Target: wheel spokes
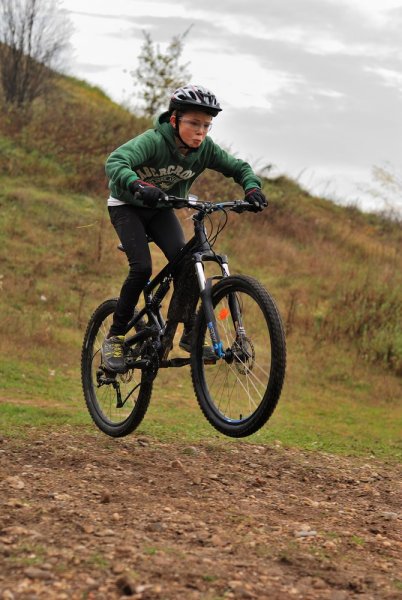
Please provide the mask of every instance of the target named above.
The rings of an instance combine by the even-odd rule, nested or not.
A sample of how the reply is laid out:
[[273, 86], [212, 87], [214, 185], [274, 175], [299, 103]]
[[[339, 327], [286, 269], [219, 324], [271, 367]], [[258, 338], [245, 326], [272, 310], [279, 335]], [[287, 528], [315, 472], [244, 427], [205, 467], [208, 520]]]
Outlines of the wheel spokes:
[[92, 350], [92, 377], [94, 390], [96, 399], [97, 411], [100, 413], [111, 423], [117, 424], [123, 422], [131, 413], [135, 405], [138, 396], [135, 392], [139, 391], [141, 383], [135, 375], [131, 376], [127, 374], [121, 375], [115, 375], [115, 383], [105, 383], [99, 386], [97, 374], [101, 366], [101, 348], [103, 341], [109, 330], [111, 318], [109, 317], [102, 322], [96, 335]]
[[256, 411], [262, 402], [267, 389], [270, 375], [271, 355], [271, 347], [269, 330], [263, 313], [254, 299], [248, 294], [237, 291], [232, 297], [232, 307], [234, 296], [236, 300], [237, 320], [232, 316], [228, 296], [224, 296], [215, 307], [215, 311], [220, 337], [227, 354], [226, 359], [219, 360], [215, 365], [205, 365], [204, 370], [209, 396], [213, 401], [217, 411], [227, 420], [240, 421], [246, 419]]

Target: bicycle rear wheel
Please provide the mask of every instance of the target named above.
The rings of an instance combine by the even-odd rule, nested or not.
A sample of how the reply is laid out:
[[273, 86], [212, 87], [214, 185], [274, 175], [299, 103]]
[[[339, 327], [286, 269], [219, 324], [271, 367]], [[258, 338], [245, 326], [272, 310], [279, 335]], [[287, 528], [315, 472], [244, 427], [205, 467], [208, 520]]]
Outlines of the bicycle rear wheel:
[[220, 432], [231, 437], [244, 437], [250, 435], [263, 426], [273, 413], [280, 396], [285, 375], [286, 357], [286, 347], [284, 331], [279, 313], [274, 301], [265, 288], [256, 280], [247, 276], [230, 276], [223, 279], [212, 287], [212, 300], [218, 330], [225, 354], [225, 358], [217, 360], [215, 364], [210, 364], [202, 358], [204, 342], [210, 343], [207, 324], [202, 306], [198, 312], [192, 349], [191, 368], [194, 389], [199, 404], [208, 421]]
[[[116, 305], [118, 299], [111, 299], [102, 303], [94, 312], [88, 324], [83, 343], [81, 361], [82, 386], [87, 407], [93, 420], [100, 430], [112, 437], [120, 437], [131, 433], [141, 422], [148, 407], [152, 391], [152, 381], [143, 371], [132, 369], [123, 374], [107, 373], [101, 367], [101, 348], [103, 341], [109, 330]], [[144, 326], [140, 322], [139, 327]]]

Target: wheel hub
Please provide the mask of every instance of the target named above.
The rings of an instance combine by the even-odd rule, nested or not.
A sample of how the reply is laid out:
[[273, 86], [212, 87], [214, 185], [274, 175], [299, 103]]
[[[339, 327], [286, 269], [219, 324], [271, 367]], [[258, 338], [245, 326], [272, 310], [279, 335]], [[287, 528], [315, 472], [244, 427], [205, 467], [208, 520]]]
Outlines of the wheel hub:
[[246, 337], [236, 340], [232, 345], [231, 349], [233, 356], [233, 362], [235, 365], [236, 369], [240, 374], [245, 375], [252, 371], [254, 366], [255, 360], [255, 352], [254, 347], [250, 339]]

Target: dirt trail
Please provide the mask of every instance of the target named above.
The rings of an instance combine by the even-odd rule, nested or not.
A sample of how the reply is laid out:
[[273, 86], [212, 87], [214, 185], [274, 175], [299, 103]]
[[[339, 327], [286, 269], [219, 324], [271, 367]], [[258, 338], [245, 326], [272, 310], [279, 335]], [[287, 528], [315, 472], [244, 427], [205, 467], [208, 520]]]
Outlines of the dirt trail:
[[140, 599], [307, 599], [402, 599], [402, 511], [399, 467], [368, 459], [351, 459], [284, 449], [278, 445], [267, 447], [244, 443], [183, 445], [159, 443], [149, 438], [132, 436], [119, 441], [66, 429], [55, 432], [31, 431], [25, 441], [0, 437], [0, 599], [108, 600], [125, 596]]

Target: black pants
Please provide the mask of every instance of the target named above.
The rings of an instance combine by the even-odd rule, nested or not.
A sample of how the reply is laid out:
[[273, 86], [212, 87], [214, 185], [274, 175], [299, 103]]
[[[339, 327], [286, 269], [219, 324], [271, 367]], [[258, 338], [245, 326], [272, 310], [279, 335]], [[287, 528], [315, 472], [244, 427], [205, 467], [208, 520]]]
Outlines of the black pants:
[[152, 261], [148, 241], [146, 235], [150, 235], [153, 240], [165, 255], [168, 261], [172, 259], [185, 244], [184, 234], [180, 223], [172, 209], [159, 209], [139, 208], [126, 204], [118, 206], [109, 207], [109, 212], [112, 223], [123, 246], [128, 259], [129, 267], [129, 273], [121, 289], [109, 335], [124, 335], [126, 326], [133, 314], [133, 310], [138, 302], [141, 292], [152, 275]]

